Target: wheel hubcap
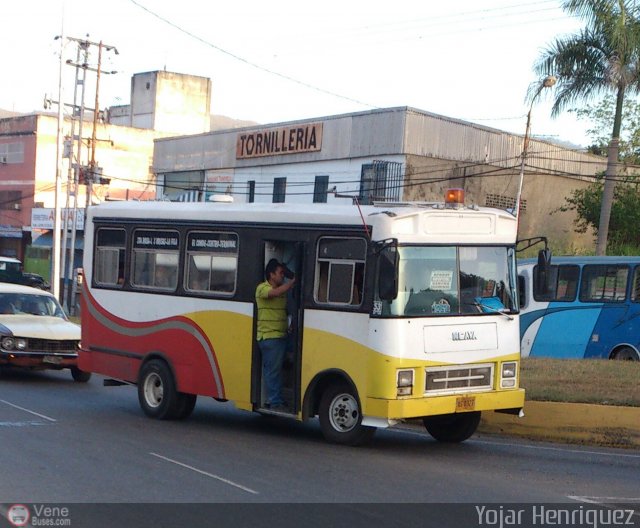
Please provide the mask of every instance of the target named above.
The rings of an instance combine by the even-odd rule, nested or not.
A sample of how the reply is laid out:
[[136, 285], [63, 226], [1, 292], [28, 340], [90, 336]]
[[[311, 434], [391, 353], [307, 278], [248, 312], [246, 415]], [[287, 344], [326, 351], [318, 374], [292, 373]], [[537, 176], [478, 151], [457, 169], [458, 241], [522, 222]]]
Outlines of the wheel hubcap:
[[157, 408], [162, 403], [163, 395], [163, 386], [162, 381], [159, 375], [155, 373], [151, 373], [145, 380], [144, 385], [144, 394], [146, 402], [150, 407]]
[[358, 424], [359, 418], [359, 410], [358, 403], [352, 395], [344, 393], [337, 396], [332, 400], [330, 407], [330, 421], [333, 428], [338, 431], [343, 432], [347, 432], [353, 429]]

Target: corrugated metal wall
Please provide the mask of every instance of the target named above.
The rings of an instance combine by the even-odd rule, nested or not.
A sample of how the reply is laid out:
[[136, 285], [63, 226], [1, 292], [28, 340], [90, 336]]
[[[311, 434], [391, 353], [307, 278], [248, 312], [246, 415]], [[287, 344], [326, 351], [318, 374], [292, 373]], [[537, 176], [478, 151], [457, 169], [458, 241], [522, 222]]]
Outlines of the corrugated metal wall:
[[[473, 163], [484, 163], [500, 167], [508, 167], [519, 166], [523, 145], [523, 138], [517, 135], [412, 109], [407, 109], [407, 122], [404, 149], [404, 153], [441, 159]], [[595, 156], [572, 150], [540, 140], [530, 140], [526, 162], [527, 171], [535, 170], [540, 172], [577, 177], [592, 176], [597, 172], [605, 169], [606, 162]]]

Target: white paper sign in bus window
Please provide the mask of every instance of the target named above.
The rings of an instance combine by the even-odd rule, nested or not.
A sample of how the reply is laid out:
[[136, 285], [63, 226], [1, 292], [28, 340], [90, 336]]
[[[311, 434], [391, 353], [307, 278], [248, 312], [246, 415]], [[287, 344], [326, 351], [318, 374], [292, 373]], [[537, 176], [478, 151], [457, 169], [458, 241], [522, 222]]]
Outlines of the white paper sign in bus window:
[[449, 270], [435, 270], [431, 272], [429, 289], [433, 290], [446, 291], [451, 290], [452, 284], [453, 275], [453, 271]]

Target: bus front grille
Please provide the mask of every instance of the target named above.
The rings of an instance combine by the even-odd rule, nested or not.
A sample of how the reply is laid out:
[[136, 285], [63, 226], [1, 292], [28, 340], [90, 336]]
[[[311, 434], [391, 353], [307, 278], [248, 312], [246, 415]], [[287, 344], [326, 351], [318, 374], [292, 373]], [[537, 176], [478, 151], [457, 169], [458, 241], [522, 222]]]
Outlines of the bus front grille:
[[467, 392], [489, 390], [493, 389], [493, 364], [483, 364], [479, 365], [456, 366], [438, 367], [429, 367], [425, 369], [426, 377], [426, 381], [425, 392], [429, 394], [446, 393]]

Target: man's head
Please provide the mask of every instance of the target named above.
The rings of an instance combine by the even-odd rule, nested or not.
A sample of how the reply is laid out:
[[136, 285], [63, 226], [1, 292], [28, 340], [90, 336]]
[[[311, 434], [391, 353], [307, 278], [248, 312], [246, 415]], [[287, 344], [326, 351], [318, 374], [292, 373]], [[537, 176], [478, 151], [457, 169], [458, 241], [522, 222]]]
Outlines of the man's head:
[[265, 271], [265, 279], [270, 283], [276, 286], [281, 285], [284, 281], [284, 274], [285, 266], [276, 259], [271, 259], [267, 264]]

